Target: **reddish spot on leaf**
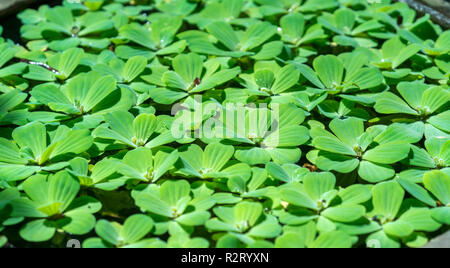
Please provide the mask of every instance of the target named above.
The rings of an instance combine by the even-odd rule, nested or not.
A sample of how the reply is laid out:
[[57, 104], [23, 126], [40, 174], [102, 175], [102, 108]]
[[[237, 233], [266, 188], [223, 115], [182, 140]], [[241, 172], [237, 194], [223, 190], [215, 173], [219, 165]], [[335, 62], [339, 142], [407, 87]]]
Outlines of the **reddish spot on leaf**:
[[200, 85], [201, 81], [200, 78], [196, 77], [198, 78], [195, 78], [194, 82], [194, 86], [196, 86]]
[[314, 165], [307, 163], [302, 166], [305, 168], [306, 168], [312, 172], [316, 172], [318, 169], [318, 167]]

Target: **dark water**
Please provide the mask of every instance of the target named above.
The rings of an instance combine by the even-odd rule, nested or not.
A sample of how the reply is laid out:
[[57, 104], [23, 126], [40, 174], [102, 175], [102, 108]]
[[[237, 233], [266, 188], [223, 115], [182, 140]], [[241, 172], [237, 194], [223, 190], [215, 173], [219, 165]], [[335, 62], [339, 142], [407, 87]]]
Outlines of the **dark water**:
[[445, 29], [450, 29], [450, 0], [398, 0], [400, 1], [408, 3], [410, 7], [416, 10], [420, 15], [429, 14], [432, 20], [436, 23], [441, 25]]
[[[21, 23], [17, 16], [18, 13], [13, 13], [15, 14], [8, 15], [4, 17], [0, 17], [0, 24], [3, 28], [3, 32], [2, 36], [7, 39], [11, 39], [12, 40], [16, 43], [23, 44], [23, 43], [20, 37], [20, 31]], [[60, 0], [48, 0], [44, 1], [38, 1], [22, 8], [22, 10], [28, 8], [34, 9], [38, 9], [39, 7], [40, 6], [46, 4], [50, 6], [60, 5], [62, 1]]]

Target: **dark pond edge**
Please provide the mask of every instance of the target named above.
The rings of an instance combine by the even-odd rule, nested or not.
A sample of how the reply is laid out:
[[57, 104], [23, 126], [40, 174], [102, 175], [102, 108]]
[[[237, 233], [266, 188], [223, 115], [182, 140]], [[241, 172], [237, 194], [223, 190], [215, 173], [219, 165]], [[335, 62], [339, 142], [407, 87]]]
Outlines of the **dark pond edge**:
[[450, 248], [450, 231], [432, 240], [426, 245], [422, 248]]
[[45, 5], [54, 6], [59, 5], [63, 2], [60, 0], [30, 0], [26, 2], [21, 2], [22, 4], [11, 7], [7, 9], [7, 11], [0, 11], [0, 25], [3, 26], [3, 32], [2, 36], [7, 39], [13, 40], [15, 44], [25, 45], [23, 41], [20, 36], [20, 29], [22, 25], [20, 21], [17, 16], [22, 10], [29, 8], [34, 9], [38, 9], [41, 5]]
[[421, 15], [429, 14], [432, 20], [436, 23], [440, 25], [445, 29], [449, 29], [450, 27], [450, 3], [449, 5], [447, 1], [448, 7], [444, 7], [444, 6], [438, 8], [442, 8], [442, 12], [433, 7], [429, 4], [428, 5], [422, 2], [423, 1], [413, 0], [398, 0], [398, 2], [404, 2], [408, 4], [409, 6], [415, 10]]
[[33, 4], [40, 3], [38, 2], [43, 2], [43, 0], [24, 0], [17, 2], [6, 8], [7, 9], [0, 10], [0, 18], [2, 18], [11, 14], [15, 14]]

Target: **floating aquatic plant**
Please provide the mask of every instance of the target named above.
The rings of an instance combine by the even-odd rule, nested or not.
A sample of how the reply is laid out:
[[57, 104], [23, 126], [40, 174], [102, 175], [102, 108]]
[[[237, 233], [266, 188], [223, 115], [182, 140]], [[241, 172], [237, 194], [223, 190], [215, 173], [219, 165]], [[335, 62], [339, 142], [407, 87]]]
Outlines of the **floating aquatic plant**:
[[246, 0], [170, 1], [88, 0], [75, 3], [66, 0], [59, 6], [25, 10], [18, 15], [22, 23], [20, 45], [0, 37], [0, 246], [31, 247], [64, 247], [63, 242], [77, 238], [85, 248], [197, 248], [218, 247], [301, 248], [354, 247], [421, 247], [448, 229], [450, 216], [450, 32], [433, 23], [428, 15], [419, 16], [403, 2], [355, 0]]

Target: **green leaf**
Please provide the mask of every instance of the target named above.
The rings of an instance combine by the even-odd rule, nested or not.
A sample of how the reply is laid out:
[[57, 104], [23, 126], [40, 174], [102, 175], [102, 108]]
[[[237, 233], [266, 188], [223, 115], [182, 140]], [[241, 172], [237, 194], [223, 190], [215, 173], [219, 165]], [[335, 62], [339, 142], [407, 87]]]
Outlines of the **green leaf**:
[[84, 241], [83, 240], [82, 248], [112, 248], [112, 247], [109, 243], [105, 241], [100, 238], [89, 238]]
[[408, 46], [407, 46], [400, 50], [396, 56], [395, 57], [392, 64], [392, 68], [396, 68], [406, 61], [407, 60], [418, 53], [422, 48], [422, 46], [418, 44], [412, 44]]
[[323, 137], [314, 138], [313, 141], [313, 145], [317, 148], [323, 150], [340, 154], [355, 156], [357, 155], [353, 148], [344, 143], [340, 141], [336, 138], [332, 138], [323, 136]]
[[96, 22], [89, 25], [87, 27], [80, 31], [79, 36], [87, 36], [91, 34], [101, 33], [101, 32], [109, 30], [114, 27], [114, 25], [112, 21], [105, 20], [101, 20], [101, 21]]
[[102, 207], [102, 203], [94, 198], [89, 196], [83, 196], [74, 200], [69, 207], [68, 210], [72, 211], [81, 212], [92, 214], [96, 213], [100, 211]]
[[376, 214], [381, 215], [388, 219], [392, 220], [396, 217], [402, 203], [403, 199], [405, 193], [401, 186], [395, 181], [391, 181], [378, 184], [372, 188], [374, 211]]
[[79, 64], [84, 56], [84, 52], [82, 49], [78, 48], [70, 48], [63, 53], [54, 55], [53, 57], [49, 59], [49, 65], [56, 69], [62, 77], [64, 79], [68, 78]]
[[415, 109], [420, 108], [424, 92], [430, 87], [430, 86], [420, 81], [416, 81], [414, 82], [402, 82], [398, 84], [397, 89], [403, 98], [407, 101], [409, 105]]
[[48, 195], [49, 201], [56, 202], [61, 204], [61, 212], [65, 210], [71, 203], [75, 198], [80, 188], [79, 182], [66, 171], [62, 171], [49, 178]]
[[322, 83], [319, 78], [311, 67], [302, 64], [296, 66], [297, 68], [305, 78], [318, 88], [325, 89], [325, 87]]
[[189, 88], [188, 84], [186, 84], [182, 77], [177, 73], [172, 71], [169, 71], [164, 74], [162, 79], [167, 86], [173, 88], [181, 89], [187, 91], [188, 87]]
[[398, 239], [387, 234], [382, 230], [381, 230], [369, 236], [366, 240], [366, 244], [368, 248], [399, 248], [402, 246], [401, 245]]
[[203, 81], [201, 81], [200, 85], [195, 86], [191, 91], [192, 93], [201, 92], [208, 90], [227, 82], [233, 79], [238, 76], [241, 71], [242, 70], [238, 67], [231, 69], [224, 69], [219, 71], [215, 73], [210, 76], [205, 76]]
[[[8, 241], [8, 240], [5, 236], [1, 236], [0, 239], [0, 248], [2, 248]], [[0, 33], [1, 35], [1, 31]]]
[[11, 45], [7, 43], [2, 43], [4, 44], [0, 44], [0, 67], [1, 67], [10, 60], [12, 59], [17, 51], [16, 50], [13, 46], [12, 48]]
[[16, 165], [18, 164], [5, 164], [7, 165], [0, 164], [0, 178], [5, 181], [19, 181], [27, 178], [39, 171], [42, 169], [40, 167], [32, 166], [25, 166], [22, 164]]
[[277, 237], [281, 234], [282, 230], [282, 228], [279, 224], [277, 219], [273, 216], [266, 216], [266, 219], [262, 222], [256, 226], [251, 229], [248, 233], [249, 236], [261, 238], [273, 238]]
[[311, 248], [351, 248], [353, 243], [351, 237], [344, 233], [339, 231], [333, 231], [331, 232], [323, 233], [319, 235], [319, 236], [310, 247]]
[[14, 139], [21, 148], [27, 148], [31, 149], [36, 160], [40, 158], [46, 149], [47, 145], [47, 141], [46, 130], [44, 125], [38, 122], [33, 122], [21, 127], [17, 128], [13, 131], [12, 135]]
[[299, 71], [292, 65], [286, 65], [286, 66], [282, 68], [277, 72], [275, 76], [275, 80], [273, 86], [272, 85], [271, 90], [274, 94], [278, 94], [283, 92], [289, 89], [295, 85], [298, 81], [300, 77], [300, 71]]
[[258, 70], [254, 75], [256, 84], [263, 89], [271, 89], [273, 84], [275, 80], [275, 75], [271, 70], [267, 69], [261, 69], [263, 70]]
[[28, 162], [27, 160], [20, 157], [20, 153], [19, 149], [15, 144], [8, 140], [3, 138], [0, 138], [0, 149], [3, 153], [0, 156], [0, 161], [3, 162], [15, 164], [27, 164]]
[[368, 21], [363, 23], [353, 29], [352, 34], [353, 35], [357, 35], [361, 33], [370, 31], [383, 27], [383, 24], [382, 24], [375, 20], [370, 20]]
[[240, 51], [248, 51], [253, 49], [261, 45], [266, 41], [276, 34], [277, 30], [275, 26], [268, 22], [257, 22], [259, 23], [254, 23], [249, 27], [240, 40]]
[[309, 140], [308, 129], [302, 126], [288, 126], [290, 127], [285, 127], [278, 130], [272, 133], [264, 139], [262, 143], [267, 147], [271, 148], [282, 147], [291, 147], [300, 145], [305, 143]]
[[21, 237], [22, 238], [27, 241], [32, 242], [42, 242], [50, 240], [54, 235], [56, 231], [56, 228], [54, 227], [53, 223], [44, 219], [40, 219], [42, 220], [36, 220], [28, 223], [23, 226], [19, 232]]
[[[179, 54], [183, 52], [186, 48], [187, 47], [187, 43], [185, 40], [181, 40], [177, 42], [176, 42], [171, 45], [161, 49], [156, 52], [156, 55], [162, 55]], [[148, 54], [147, 59], [149, 59], [153, 58], [153, 55], [148, 52], [145, 54]]]
[[350, 77], [346, 77], [346, 81], [351, 81], [353, 85], [355, 85], [361, 90], [367, 89], [374, 88], [382, 84], [383, 82], [383, 76], [381, 72], [376, 68], [363, 68], [361, 69], [355, 73], [353, 77], [349, 78]]
[[339, 154], [322, 151], [318, 151], [317, 160], [310, 160], [313, 162], [320, 168], [323, 170], [329, 171], [334, 170], [343, 173], [347, 173], [351, 172], [357, 168], [360, 164], [359, 160], [355, 158]]
[[266, 169], [269, 174], [274, 178], [281, 181], [289, 183], [290, 182], [297, 182], [301, 181], [306, 174], [308, 174], [308, 170], [306, 169], [293, 164], [286, 164], [282, 165], [282, 166], [276, 163], [271, 162], [266, 164]]
[[11, 90], [11, 91], [0, 96], [0, 117], [2, 115], [1, 114], [7, 112], [20, 104], [26, 99], [27, 95], [23, 93], [18, 90]]
[[415, 230], [425, 231], [429, 232], [433, 232], [439, 229], [442, 226], [432, 218], [432, 211], [427, 208], [417, 208], [413, 207], [407, 211], [400, 217], [400, 221], [406, 222]]
[[161, 185], [160, 191], [161, 197], [161, 199], [171, 206], [176, 206], [180, 200], [181, 200], [186, 197], [189, 197], [190, 191], [190, 185], [187, 181], [183, 180], [180, 180], [176, 181], [167, 181]]
[[397, 180], [404, 189], [410, 194], [417, 199], [426, 204], [432, 207], [436, 207], [436, 202], [426, 190], [417, 184], [416, 184], [405, 179], [398, 179]]
[[274, 58], [281, 54], [284, 46], [283, 42], [279, 41], [273, 41], [263, 45], [261, 49], [256, 55], [252, 56], [252, 58], [259, 61], [262, 60], [269, 60]]
[[156, 50], [156, 45], [152, 38], [151, 37], [151, 32], [144, 27], [138, 24], [134, 23], [130, 24], [127, 24], [120, 28], [119, 33], [120, 35], [129, 40], [145, 47], [152, 50]]
[[125, 82], [131, 82], [143, 72], [147, 65], [147, 60], [145, 57], [141, 56], [134, 56], [127, 61], [123, 70], [123, 74], [122, 75]]
[[400, 98], [394, 94], [389, 92], [384, 92], [386, 93], [383, 93], [377, 98], [376, 103], [374, 107], [375, 109], [378, 113], [387, 114], [403, 113], [406, 114], [416, 115], [419, 113], [418, 112], [412, 109]]
[[283, 200], [296, 206], [301, 207], [317, 210], [318, 208], [317, 203], [313, 200], [305, 193], [302, 192], [298, 190], [290, 189], [285, 189], [281, 190], [281, 196]]
[[197, 172], [202, 168], [203, 162], [203, 153], [202, 148], [195, 144], [192, 144], [188, 146], [181, 149], [180, 150], [180, 157], [183, 162], [184, 166], [185, 167], [181, 170], [189, 173], [187, 174], [196, 175], [202, 175]]
[[119, 225], [114, 223], [109, 223], [111, 222], [102, 219], [98, 221], [95, 227], [95, 230], [98, 235], [104, 240], [114, 245], [118, 245], [121, 241], [119, 231], [120, 233], [120, 228], [121, 229]]
[[336, 182], [336, 178], [333, 174], [328, 172], [322, 173], [312, 173], [306, 174], [303, 180], [304, 188], [309, 197], [316, 201], [322, 201], [323, 195], [332, 190], [333, 190]]
[[79, 154], [87, 151], [91, 147], [93, 143], [93, 139], [88, 130], [72, 130], [61, 140], [52, 144], [53, 147], [49, 158], [52, 159], [57, 156], [69, 153]]
[[216, 219], [211, 219], [205, 223], [205, 227], [210, 230], [221, 231], [226, 231], [235, 232], [237, 231], [236, 228], [231, 225], [227, 223], [222, 222]]
[[[294, 163], [298, 162], [301, 157], [301, 150], [298, 148], [291, 148], [293, 149], [285, 148], [267, 148], [266, 150], [271, 156], [274, 162], [279, 163]], [[304, 135], [303, 138], [305, 137]], [[300, 139], [302, 138], [301, 136]]]
[[136, 145], [141, 146], [146, 144], [150, 137], [156, 129], [157, 125], [157, 120], [155, 115], [151, 114], [141, 114], [135, 118], [133, 122], [133, 132], [134, 136], [132, 137], [137, 141], [133, 141]]
[[30, 94], [40, 102], [49, 106], [52, 110], [75, 114], [79, 112], [73, 105], [63, 92], [54, 84], [43, 84], [33, 88]]
[[35, 176], [34, 176], [25, 181], [23, 188], [26, 194], [34, 201], [39, 204], [46, 204], [49, 198], [48, 189], [47, 176], [40, 174]]
[[363, 159], [373, 162], [381, 164], [392, 164], [397, 162], [407, 157], [409, 153], [410, 149], [410, 144], [386, 144], [384, 145], [380, 145], [368, 151], [363, 155]]
[[450, 223], [450, 208], [448, 207], [440, 207], [432, 210], [432, 218], [443, 224], [445, 224], [449, 225]]
[[134, 243], [140, 240], [148, 234], [153, 228], [154, 223], [152, 219], [148, 216], [140, 214], [136, 214], [131, 216], [126, 219], [122, 229], [120, 235], [123, 239], [125, 243], [129, 244]]
[[177, 150], [175, 150], [169, 154], [161, 151], [156, 154], [154, 160], [154, 164], [155, 168], [152, 181], [154, 182], [156, 181], [168, 171], [172, 168], [172, 167], [177, 161], [179, 157], [179, 154]]
[[389, 235], [397, 237], [406, 237], [413, 233], [414, 230], [412, 226], [407, 222], [406, 221], [398, 220], [398, 221], [386, 223], [383, 227], [385, 232]]
[[305, 248], [305, 241], [304, 243], [303, 238], [301, 235], [294, 232], [288, 232], [276, 238], [275, 244], [276, 248]]
[[416, 233], [414, 233], [405, 239], [404, 240], [407, 246], [413, 248], [420, 248], [425, 246], [429, 241], [429, 240], [424, 233], [414, 232]]
[[342, 120], [337, 118], [330, 122], [330, 128], [337, 137], [343, 142], [350, 147], [354, 146], [358, 143], [358, 139], [364, 132], [364, 126], [363, 121], [355, 118], [349, 118]]
[[58, 6], [51, 9], [48, 9], [44, 14], [48, 21], [61, 28], [62, 31], [67, 32], [72, 28], [74, 20], [71, 10], [68, 8], [60, 6]]
[[360, 205], [340, 205], [340, 206], [328, 208], [324, 211], [323, 210], [322, 215], [334, 221], [343, 222], [352, 222], [357, 220], [363, 216], [364, 216], [366, 211], [364, 207]]
[[199, 226], [205, 224], [205, 223], [210, 217], [210, 213], [206, 211], [193, 211], [195, 212], [188, 213], [181, 216], [177, 218], [177, 222], [184, 225], [189, 226]]
[[345, 31], [348, 31], [354, 28], [356, 21], [355, 15], [353, 11], [348, 9], [338, 9], [334, 14], [334, 19], [337, 27]]
[[330, 55], [325, 56], [320, 56], [315, 59], [313, 63], [314, 68], [316, 71], [320, 79], [325, 86], [325, 87], [329, 89], [334, 88], [342, 83], [343, 79], [344, 69], [343, 63], [336, 56]]
[[175, 71], [183, 80], [186, 85], [184, 90], [187, 90], [194, 85], [194, 81], [198, 78], [202, 78], [203, 62], [202, 58], [198, 55], [194, 53], [183, 55], [179, 55], [175, 57], [172, 63], [173, 67]]
[[303, 15], [299, 13], [292, 13], [282, 17], [280, 21], [280, 25], [282, 29], [283, 36], [283, 40], [293, 43], [299, 42], [298, 41], [301, 36], [302, 38], [305, 28], [305, 19]]
[[124, 164], [118, 167], [118, 172], [128, 177], [136, 179], [140, 179], [146, 181], [149, 176], [149, 172], [153, 167], [153, 160], [152, 151], [147, 148], [139, 148], [128, 152], [124, 157], [122, 161]]
[[250, 165], [264, 164], [268, 163], [271, 159], [271, 155], [265, 150], [264, 149], [255, 147], [247, 150], [236, 150], [234, 157], [238, 160], [242, 162], [246, 163]]
[[424, 92], [423, 95], [421, 103], [421, 108], [425, 110], [428, 114], [432, 114], [433, 113], [445, 104], [450, 100], [450, 92], [441, 87], [431, 87]]
[[422, 138], [424, 133], [424, 124], [421, 122], [414, 122], [416, 123], [407, 124], [395, 123], [390, 125], [379, 135], [375, 137], [374, 141], [380, 144], [384, 145], [388, 145], [388, 144], [392, 145], [399, 144], [404, 146], [407, 143], [415, 143], [419, 142]]
[[234, 148], [231, 146], [223, 145], [219, 143], [215, 143], [213, 144], [209, 144], [205, 149], [203, 156], [203, 162], [202, 167], [209, 172], [214, 171], [220, 171], [233, 155], [234, 153]]
[[235, 223], [240, 224], [248, 224], [249, 226], [253, 226], [256, 222], [260, 216], [263, 210], [263, 206], [259, 203], [247, 202], [245, 201], [238, 204], [234, 207], [234, 217]]
[[450, 151], [449, 149], [450, 143], [445, 137], [433, 137], [428, 139], [425, 142], [425, 147], [429, 153], [429, 156], [441, 158], [444, 162], [445, 163], [449, 163]]
[[134, 147], [137, 145], [133, 143], [133, 115], [127, 112], [121, 111], [116, 111], [105, 115], [105, 120], [108, 124], [111, 129], [106, 128], [105, 126], [101, 126], [96, 129], [93, 133], [94, 137], [99, 138], [115, 140], [119, 141], [130, 146]]
[[[55, 73], [40, 66], [36, 65], [28, 65], [28, 72], [23, 75], [23, 79], [24, 78], [32, 80], [48, 82], [55, 81], [56, 79], [56, 75]], [[4, 69], [1, 71], [3, 72], [6, 70]], [[3, 73], [2, 76], [4, 75]]]
[[423, 181], [426, 189], [428, 189], [435, 196], [446, 206], [450, 205], [450, 176], [441, 171], [430, 171], [424, 175]]
[[337, 225], [334, 222], [323, 216], [319, 216], [317, 222], [317, 230], [321, 233], [326, 233], [334, 231], [337, 229]]
[[[68, 218], [65, 218], [59, 221], [63, 224], [62, 229], [67, 232], [71, 234], [80, 235], [84, 235], [90, 232], [95, 227], [96, 221], [95, 217], [91, 214], [83, 211], [73, 210], [75, 211], [69, 211], [64, 215]], [[69, 221], [66, 225], [65, 222], [66, 219]]]
[[230, 24], [223, 22], [219, 21], [211, 24], [207, 27], [207, 31], [209, 32], [215, 37], [224, 45], [230, 50], [233, 51], [238, 50], [239, 38], [238, 38]]
[[428, 119], [427, 123], [428, 122], [437, 128], [447, 132], [450, 132], [450, 127], [448, 123], [447, 123], [450, 119], [450, 111], [446, 111], [439, 114]]
[[142, 210], [151, 212], [156, 214], [159, 215], [167, 217], [172, 217], [173, 215], [171, 207], [165, 202], [156, 196], [151, 194], [144, 193], [139, 195], [136, 199], [136, 205], [142, 209]]
[[371, 199], [372, 195], [370, 188], [360, 184], [355, 184], [341, 190], [338, 195], [341, 199], [343, 204], [348, 205], [352, 205], [361, 204]]
[[84, 105], [84, 111], [90, 111], [106, 97], [116, 89], [116, 80], [111, 76], [106, 76], [102, 77], [94, 83], [85, 96], [82, 101]]

